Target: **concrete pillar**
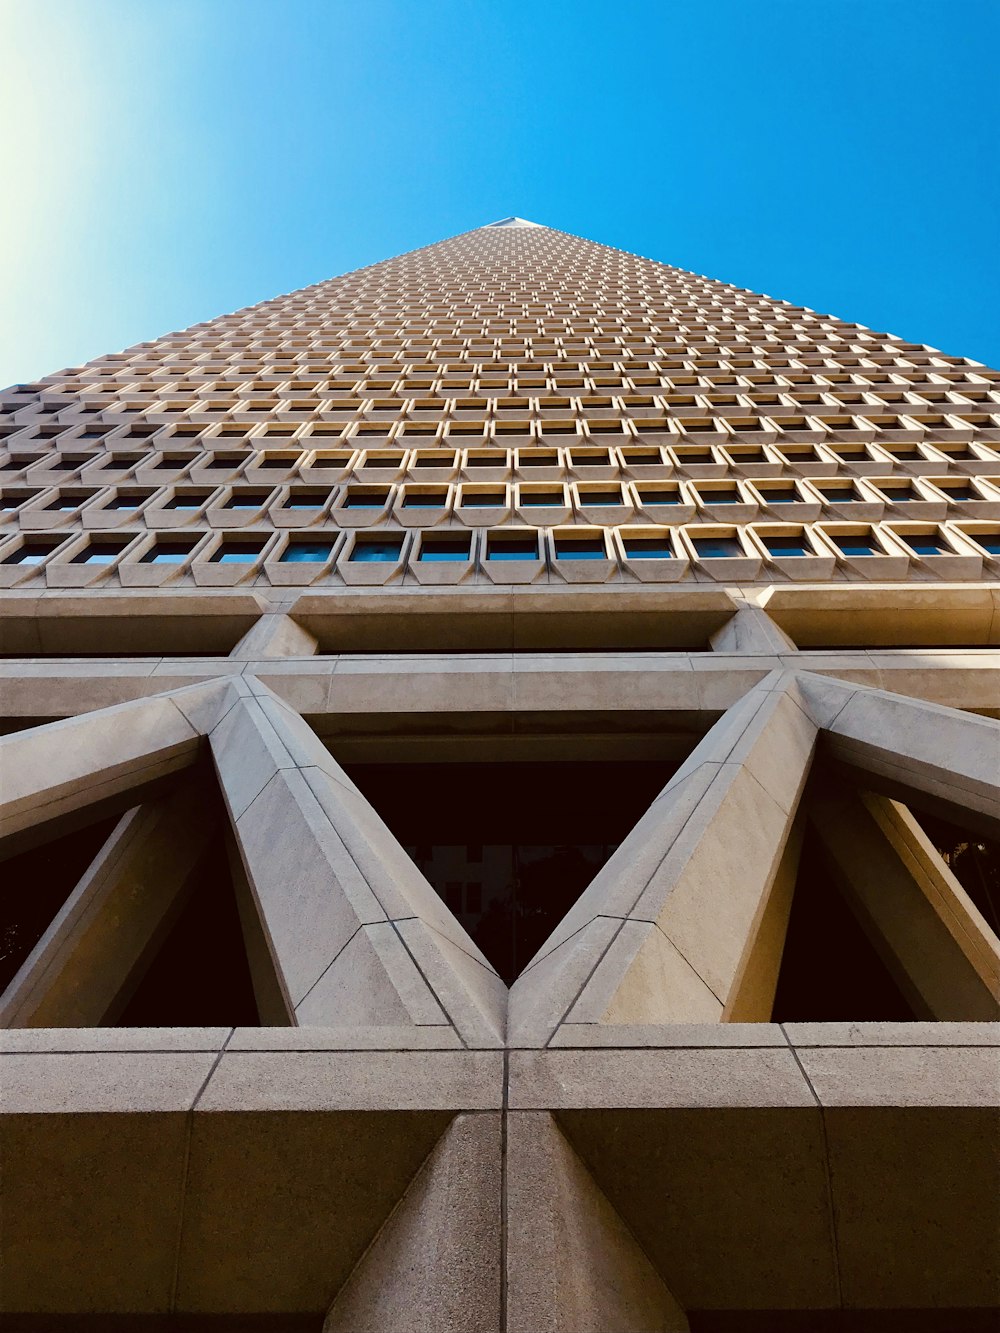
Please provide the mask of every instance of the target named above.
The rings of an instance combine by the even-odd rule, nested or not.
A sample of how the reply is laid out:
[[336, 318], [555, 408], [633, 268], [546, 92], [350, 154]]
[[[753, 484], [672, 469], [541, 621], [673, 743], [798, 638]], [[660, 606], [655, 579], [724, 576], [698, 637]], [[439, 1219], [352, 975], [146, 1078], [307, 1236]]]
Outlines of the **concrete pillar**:
[[507, 1116], [506, 1188], [507, 1208], [507, 1316], [506, 1333], [688, 1333], [687, 1317], [548, 1112], [513, 1112]]
[[317, 650], [318, 640], [287, 614], [269, 612], [260, 617], [239, 641], [229, 654], [230, 658], [239, 661], [250, 661], [274, 658], [314, 656]]
[[501, 1242], [502, 1211], [500, 1117], [497, 1113], [460, 1114], [451, 1123], [376, 1238], [334, 1300], [323, 1326], [324, 1333], [475, 1333], [499, 1333], [502, 1315]]
[[796, 645], [761, 607], [747, 605], [740, 608], [730, 620], [710, 637], [710, 646], [714, 652], [739, 654], [744, 656], [784, 654], [797, 651]]

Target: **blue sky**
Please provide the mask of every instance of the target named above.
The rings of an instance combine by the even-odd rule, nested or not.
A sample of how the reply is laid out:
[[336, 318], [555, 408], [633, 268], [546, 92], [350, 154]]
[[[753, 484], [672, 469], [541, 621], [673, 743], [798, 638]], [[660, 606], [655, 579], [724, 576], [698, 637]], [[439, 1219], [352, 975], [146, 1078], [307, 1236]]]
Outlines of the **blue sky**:
[[1000, 99], [996, 98], [1000, 0], [755, 0], [673, 3], [669, 0], [268, 0], [0, 0], [0, 133], [5, 197], [0, 212], [0, 384], [22, 381], [442, 238], [512, 213], [999, 366], [1000, 351]]

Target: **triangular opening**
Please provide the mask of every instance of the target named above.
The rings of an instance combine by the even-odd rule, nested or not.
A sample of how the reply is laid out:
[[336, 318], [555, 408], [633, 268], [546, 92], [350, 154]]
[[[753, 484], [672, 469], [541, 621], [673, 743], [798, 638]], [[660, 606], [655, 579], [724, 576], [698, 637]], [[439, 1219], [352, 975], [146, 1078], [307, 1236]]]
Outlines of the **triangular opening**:
[[833, 876], [818, 835], [806, 825], [772, 1012], [772, 1022], [842, 1022], [913, 1021], [917, 1016], [859, 922]]
[[[272, 966], [254, 933], [260, 923], [244, 883], [233, 884], [228, 849], [232, 831], [214, 779], [203, 766], [195, 765], [156, 797], [127, 811], [129, 792], [117, 799], [118, 812], [9, 857], [2, 864], [5, 892], [0, 897], [0, 994], [8, 1005], [5, 1021], [15, 1026], [255, 1026], [262, 1022], [254, 986], [277, 988]], [[23, 966], [96, 862], [96, 878], [90, 875], [72, 909], [28, 973]], [[171, 867], [156, 839], [186, 844], [189, 855]], [[252, 976], [248, 948], [258, 957], [258, 973]], [[72, 817], [77, 825], [88, 816], [85, 810]], [[185, 812], [198, 815], [193, 825]]]
[[223, 832], [221, 827], [185, 888], [183, 899], [114, 1024], [119, 1027], [200, 1027], [257, 1026], [261, 1024]]
[[668, 760], [621, 760], [494, 762], [481, 762], [348, 764], [343, 766], [443, 900], [508, 985], [513, 982], [666, 784], [678, 765]]
[[0, 897], [0, 995], [5, 990], [37, 944], [116, 826], [119, 815], [101, 819], [0, 862], [4, 890]]

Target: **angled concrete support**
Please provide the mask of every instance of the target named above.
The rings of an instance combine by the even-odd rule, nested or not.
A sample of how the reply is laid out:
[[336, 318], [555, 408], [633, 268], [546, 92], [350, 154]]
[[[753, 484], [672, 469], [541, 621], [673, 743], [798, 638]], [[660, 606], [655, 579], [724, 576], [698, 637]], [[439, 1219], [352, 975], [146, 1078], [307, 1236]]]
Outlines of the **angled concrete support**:
[[686, 1333], [690, 1326], [685, 1314], [548, 1112], [514, 1112], [507, 1116], [506, 1174], [507, 1222], [507, 1319], [505, 1333]]
[[459, 1333], [496, 1333], [501, 1326], [501, 1138], [499, 1114], [459, 1115], [453, 1120], [390, 1217], [333, 1302], [323, 1326], [324, 1333]]
[[987, 1021], [1000, 1019], [1000, 943], [905, 806], [881, 796], [857, 793], [845, 783], [825, 781], [809, 803], [809, 815], [848, 902], [919, 1018], [941, 1021]]
[[797, 651], [795, 644], [767, 614], [764, 610], [757, 606], [745, 605], [739, 609], [731, 619], [711, 636], [709, 642], [713, 652], [747, 656], [784, 654]]
[[[799, 801], [809, 771], [817, 728], [798, 703], [792, 678], [773, 672], [720, 720], [683, 765], [565, 918], [511, 990], [509, 1040], [529, 1044], [546, 1043], [560, 1024], [636, 1024], [719, 1021], [729, 1006], [739, 1006], [742, 985], [761, 926], [780, 938], [789, 900], [787, 881], [794, 864], [784, 860]], [[779, 908], [766, 910], [784, 862]]]
[[806, 708], [823, 731], [822, 749], [831, 757], [869, 773], [893, 794], [915, 791], [932, 800], [965, 810], [993, 837], [1000, 837], [1000, 722], [955, 709], [803, 672], [797, 674], [798, 688]]
[[298, 1023], [316, 1025], [452, 1025], [467, 1042], [496, 1046], [502, 1041], [505, 986], [361, 794], [300, 717], [258, 681], [252, 681], [253, 697], [241, 699], [209, 734], [210, 747], [246, 874], [288, 1007]]
[[252, 661], [273, 658], [314, 656], [317, 650], [318, 640], [289, 615], [275, 612], [262, 615], [240, 640], [229, 654], [230, 658], [239, 661]]
[[113, 1023], [181, 903], [188, 880], [206, 850], [214, 830], [214, 807], [207, 801], [204, 783], [191, 783], [171, 795], [133, 809], [124, 816], [0, 999], [0, 1027], [85, 1027]]
[[[192, 764], [201, 746], [201, 731], [176, 702], [187, 690], [126, 703], [12, 735], [0, 740], [0, 839], [17, 838], [16, 849], [20, 851], [32, 829], [141, 789]], [[192, 687], [193, 697], [221, 699], [227, 691], [226, 683]]]

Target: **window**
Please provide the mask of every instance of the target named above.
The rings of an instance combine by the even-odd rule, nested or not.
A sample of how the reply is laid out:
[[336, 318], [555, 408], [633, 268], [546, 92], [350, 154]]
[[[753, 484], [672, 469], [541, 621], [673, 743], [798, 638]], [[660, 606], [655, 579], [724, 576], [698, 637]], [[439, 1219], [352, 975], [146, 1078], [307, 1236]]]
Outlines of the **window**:
[[885, 553], [875, 545], [872, 539], [862, 536], [853, 536], [835, 535], [833, 539], [840, 550], [845, 556], [862, 557], [878, 556]]
[[3, 564], [8, 565], [34, 566], [39, 564], [58, 547], [59, 543], [54, 542], [28, 541], [4, 559]]
[[140, 563], [153, 564], [179, 564], [184, 562], [190, 555], [196, 543], [192, 541], [159, 541], [142, 555]]
[[747, 554], [738, 540], [730, 537], [697, 537], [692, 539], [697, 554], [700, 558], [705, 559], [743, 557]]
[[350, 556], [350, 563], [394, 563], [399, 560], [403, 542], [402, 538], [376, 539], [363, 538], [357, 540]]
[[333, 549], [333, 541], [294, 539], [289, 542], [279, 559], [283, 563], [321, 563], [329, 559]]
[[646, 537], [624, 538], [623, 543], [627, 557], [631, 559], [668, 559], [673, 558], [674, 554], [669, 537], [665, 535], [661, 538]]
[[126, 543], [121, 543], [102, 541], [93, 541], [72, 557], [72, 564], [110, 564], [118, 557], [125, 548]]
[[767, 535], [762, 537], [763, 542], [768, 551], [772, 556], [784, 558], [791, 557], [804, 557], [812, 553], [806, 544], [804, 538], [793, 536], [773, 536]]
[[466, 561], [470, 558], [470, 537], [424, 537], [421, 543], [418, 559], [423, 562]]
[[572, 538], [559, 537], [554, 540], [556, 560], [602, 560], [608, 558], [604, 537]]
[[214, 552], [210, 558], [213, 563], [227, 564], [238, 563], [252, 563], [259, 557], [263, 548], [263, 544], [259, 542], [223, 542]]
[[538, 539], [535, 535], [521, 537], [497, 536], [491, 535], [487, 540], [486, 559], [501, 561], [522, 561], [538, 559]]
[[343, 508], [354, 509], [381, 509], [385, 507], [389, 497], [389, 490], [368, 490], [360, 488], [348, 488], [343, 503]]

